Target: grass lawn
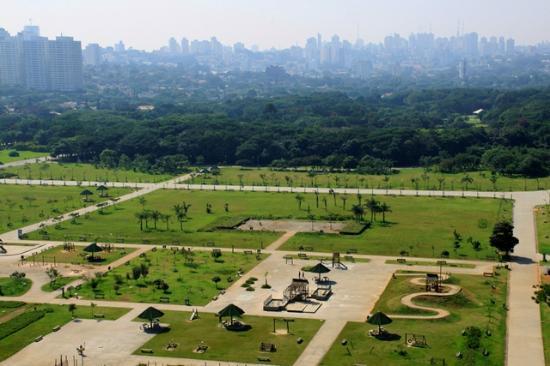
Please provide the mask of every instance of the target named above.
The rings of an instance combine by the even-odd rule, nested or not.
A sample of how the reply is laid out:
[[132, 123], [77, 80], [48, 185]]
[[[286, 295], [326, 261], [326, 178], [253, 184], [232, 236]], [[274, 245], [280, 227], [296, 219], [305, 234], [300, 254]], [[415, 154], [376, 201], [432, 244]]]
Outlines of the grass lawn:
[[80, 278], [78, 277], [80, 276], [61, 276], [56, 279], [56, 281], [52, 283], [48, 283], [44, 284], [41, 288], [42, 291], [47, 292], [52, 292], [66, 286], [72, 282]]
[[10, 163], [16, 161], [31, 159], [47, 156], [49, 154], [47, 153], [42, 152], [22, 151], [17, 151], [19, 154], [19, 156], [15, 156], [13, 157], [9, 156], [10, 152], [14, 151], [15, 150], [8, 149], [6, 150], [0, 150], [0, 163], [7, 164], [5, 163]]
[[[298, 250], [310, 248], [314, 251], [335, 252], [345, 253], [351, 249], [364, 254], [428, 257], [440, 257], [443, 250], [449, 251], [449, 258], [494, 259], [495, 251], [488, 243], [494, 223], [499, 219], [511, 219], [512, 202], [498, 199], [406, 197], [388, 197], [376, 197], [390, 206], [393, 211], [387, 215], [388, 223], [384, 224], [378, 221], [360, 235], [346, 235], [311, 233], [298, 233], [282, 246], [281, 250]], [[458, 249], [454, 251], [454, 229], [461, 235], [462, 240]], [[468, 243], [468, 236], [481, 243], [480, 250], [475, 250], [472, 244]]]
[[98, 253], [94, 253], [94, 257], [99, 257], [92, 262], [88, 260], [90, 253], [83, 252], [84, 246], [74, 246], [74, 249], [59, 245], [29, 257], [25, 260], [30, 261], [53, 263], [87, 264], [98, 265], [107, 265], [135, 251], [135, 248], [123, 247], [113, 247]]
[[168, 180], [173, 176], [165, 174], [151, 174], [130, 170], [102, 168], [91, 164], [71, 163], [39, 163], [35, 164], [27, 164], [23, 166], [8, 168], [4, 172], [13, 174], [22, 179], [64, 180], [73, 181], [90, 181], [113, 182], [133, 182], [142, 183], [160, 182]]
[[[8, 231], [50, 218], [59, 216], [63, 213], [107, 200], [109, 198], [100, 198], [93, 188], [89, 189], [95, 193], [90, 197], [89, 202], [85, 202], [80, 195], [84, 188], [78, 187], [63, 187], [16, 185], [0, 185], [0, 233]], [[109, 196], [114, 197], [130, 192], [130, 189], [111, 188], [108, 192]]]
[[29, 278], [0, 277], [0, 296], [20, 296], [24, 294], [31, 288], [32, 282]]
[[[368, 364], [387, 365], [429, 365], [432, 358], [445, 359], [446, 365], [503, 365], [505, 357], [506, 311], [503, 306], [506, 300], [507, 286], [507, 272], [501, 269], [498, 276], [491, 278], [468, 275], [453, 275], [449, 281], [462, 287], [464, 291], [452, 297], [436, 299], [432, 297], [416, 300], [419, 304], [447, 309], [452, 313], [449, 317], [438, 320], [407, 320], [397, 319], [385, 327], [389, 331], [397, 334], [402, 338], [390, 341], [381, 341], [369, 336], [368, 331], [377, 327], [369, 324], [353, 322], [348, 323], [322, 362], [323, 366], [336, 365]], [[417, 291], [419, 287], [408, 283], [411, 277], [399, 277], [390, 282], [373, 311], [382, 311], [389, 314], [419, 314], [401, 305], [400, 300], [404, 295]], [[479, 349], [470, 349], [466, 343], [467, 337], [462, 335], [462, 330], [474, 325], [482, 330]], [[404, 343], [406, 333], [426, 336], [428, 348], [406, 347]], [[347, 348], [339, 344], [343, 338], [348, 340]], [[457, 361], [455, 354], [462, 351], [463, 359]], [[489, 356], [482, 356], [483, 349], [489, 350]], [[490, 330], [490, 337], [484, 332]]]
[[[255, 255], [246, 255], [242, 253], [223, 253], [217, 260], [208, 252], [193, 252], [189, 255], [181, 250], [176, 253], [169, 249], [157, 249], [149, 252], [107, 273], [102, 277], [90, 280], [78, 290], [79, 297], [91, 299], [96, 298], [98, 293], [103, 294], [104, 300], [113, 300], [139, 302], [159, 303], [162, 297], [167, 297], [171, 303], [185, 304], [185, 299], [189, 299], [190, 305], [207, 305], [220, 290], [228, 287], [238, 278], [237, 272], [246, 273], [259, 263]], [[134, 269], [143, 266], [148, 267], [148, 276], [134, 279]], [[160, 289], [161, 285], [155, 284], [156, 280], [162, 280], [170, 287], [165, 291]], [[218, 276], [220, 281], [216, 284], [211, 280]], [[118, 286], [118, 291], [114, 289]]]
[[[265, 219], [273, 218], [316, 219], [338, 218], [352, 220], [351, 206], [358, 200], [355, 195], [337, 196], [319, 195], [319, 207], [315, 194], [298, 194], [303, 199], [300, 209], [295, 194], [287, 193], [190, 191], [160, 190], [145, 196], [146, 201], [143, 205], [136, 199], [106, 209], [103, 215], [96, 213], [90, 215], [88, 219], [80, 220], [80, 226], [67, 222], [59, 224], [58, 229], [48, 228], [48, 237], [52, 239], [85, 240], [163, 243], [181, 243], [187, 245], [205, 245], [209, 242], [216, 246], [227, 247], [257, 248], [261, 245], [266, 246], [280, 236], [280, 233], [263, 232], [229, 231], [204, 232], [200, 230], [225, 216], [243, 216]], [[488, 239], [494, 223], [498, 217], [511, 218], [511, 202], [498, 199], [408, 197], [389, 197], [375, 197], [388, 204], [393, 211], [386, 215], [388, 223], [377, 223], [360, 235], [310, 234], [298, 234], [282, 247], [286, 250], [297, 250], [301, 247], [311, 247], [315, 250], [345, 252], [350, 248], [355, 248], [361, 253], [398, 255], [404, 249], [412, 256], [439, 256], [442, 250], [447, 250], [457, 257], [483, 258], [495, 252], [488, 245]], [[145, 210], [155, 210], [171, 216], [168, 221], [168, 229], [165, 222], [159, 221], [155, 230], [153, 221], [143, 222], [143, 232], [136, 214]], [[191, 206], [181, 232], [173, 211], [173, 206], [184, 201]], [[453, 232], [455, 228], [464, 238], [458, 253], [453, 253]], [[482, 243], [481, 251], [476, 251], [466, 241], [469, 236]], [[39, 232], [29, 234], [31, 239], [43, 239]], [[206, 213], [206, 203], [211, 205], [212, 213]], [[346, 208], [344, 211], [342, 198], [346, 198]], [[227, 203], [229, 212], [224, 212]]]
[[[382, 175], [366, 175], [354, 173], [327, 173], [311, 175], [306, 171], [275, 171], [268, 168], [250, 168], [229, 167], [221, 169], [221, 173], [217, 175], [206, 174], [195, 177], [191, 182], [198, 184], [214, 184], [270, 186], [288, 186], [301, 187], [306, 186], [350, 188], [401, 189], [469, 190], [490, 191], [515, 191], [548, 189], [550, 185], [550, 177], [535, 179], [516, 177], [511, 177], [498, 175], [494, 185], [491, 179], [491, 173], [487, 171], [450, 174], [432, 171], [427, 172], [422, 168], [405, 168], [400, 170], [398, 174], [393, 174], [386, 177]], [[462, 182], [465, 176], [469, 176], [473, 181], [467, 184]]]
[[[28, 312], [37, 311], [45, 311], [44, 317], [30, 324], [18, 331], [0, 340], [0, 361], [4, 360], [16, 353], [28, 345], [34, 342], [35, 338], [49, 334], [55, 326], [62, 326], [71, 321], [72, 317], [67, 305], [50, 305], [28, 304], [24, 306], [24, 311]], [[94, 314], [103, 314], [105, 320], [115, 320], [127, 313], [131, 309], [121, 308], [95, 307]], [[93, 318], [91, 307], [83, 306], [77, 306], [74, 314], [76, 318], [89, 319]], [[3, 321], [0, 326], [7, 323]], [[0, 311], [2, 307], [2, 303], [0, 303]]]
[[[170, 324], [170, 331], [156, 336], [137, 350], [134, 354], [140, 354], [140, 348], [152, 349], [154, 356], [176, 357], [246, 363], [258, 363], [258, 357], [268, 357], [273, 365], [291, 366], [307, 346], [309, 342], [324, 322], [320, 320], [296, 319], [294, 323], [290, 323], [290, 335], [274, 335], [273, 330], [273, 319], [269, 317], [244, 316], [242, 320], [252, 326], [251, 330], [244, 332], [230, 332], [219, 326], [218, 319], [214, 314], [202, 313], [200, 319], [189, 322], [190, 313], [166, 312], [165, 316], [161, 318], [161, 322]], [[277, 351], [272, 353], [259, 352], [260, 342], [276, 344]], [[194, 353], [193, 351], [202, 341], [209, 347], [205, 353]], [[173, 352], [164, 349], [169, 342], [175, 342], [178, 346]], [[283, 322], [277, 322], [276, 329], [286, 329]], [[299, 336], [304, 340], [300, 345], [296, 341]]]
[[537, 240], [538, 238], [538, 249], [540, 253], [545, 253], [550, 255], [550, 205], [543, 206], [536, 207]]

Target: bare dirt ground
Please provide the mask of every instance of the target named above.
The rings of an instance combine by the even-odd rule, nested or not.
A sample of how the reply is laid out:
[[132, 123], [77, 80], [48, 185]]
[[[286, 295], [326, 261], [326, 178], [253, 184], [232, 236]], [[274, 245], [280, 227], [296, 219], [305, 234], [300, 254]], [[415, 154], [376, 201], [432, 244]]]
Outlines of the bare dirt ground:
[[240, 230], [247, 231], [263, 231], [286, 232], [292, 231], [293, 232], [320, 232], [337, 234], [345, 225], [345, 223], [339, 222], [317, 221], [312, 222], [303, 220], [249, 220], [237, 228]]

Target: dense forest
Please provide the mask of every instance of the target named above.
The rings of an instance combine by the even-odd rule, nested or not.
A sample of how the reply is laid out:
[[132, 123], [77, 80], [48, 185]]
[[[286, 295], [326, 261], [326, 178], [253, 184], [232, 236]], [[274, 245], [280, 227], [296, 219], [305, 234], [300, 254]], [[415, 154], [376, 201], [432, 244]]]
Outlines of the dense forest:
[[[233, 164], [255, 166], [324, 166], [334, 168], [357, 169], [369, 172], [384, 174], [392, 167], [419, 166], [437, 166], [445, 172], [486, 169], [503, 174], [519, 174], [529, 176], [545, 176], [550, 174], [550, 89], [502, 90], [454, 88], [450, 89], [407, 90], [382, 94], [373, 92], [358, 96], [335, 92], [269, 97], [259, 97], [252, 92], [245, 96], [209, 102], [186, 101], [178, 103], [157, 103], [153, 111], [141, 112], [132, 107], [115, 109], [82, 109], [53, 114], [40, 110], [0, 111], [0, 142], [5, 145], [17, 145], [46, 150], [69, 159], [94, 162], [111, 167], [116, 166], [175, 173], [188, 164]], [[478, 116], [473, 116], [473, 110], [485, 110]]]

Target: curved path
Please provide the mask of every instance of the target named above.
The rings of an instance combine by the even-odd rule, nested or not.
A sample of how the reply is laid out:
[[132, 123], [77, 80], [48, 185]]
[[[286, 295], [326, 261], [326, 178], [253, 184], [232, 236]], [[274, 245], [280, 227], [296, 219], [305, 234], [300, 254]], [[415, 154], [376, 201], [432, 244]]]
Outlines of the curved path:
[[[442, 284], [442, 287], [446, 288], [450, 291], [444, 292], [419, 292], [407, 295], [401, 299], [401, 303], [409, 308], [437, 313], [433, 315], [388, 315], [390, 318], [401, 319], [431, 320], [444, 318], [450, 315], [449, 311], [442, 309], [418, 305], [413, 302], [413, 299], [422, 296], [427, 296], [444, 297], [453, 296], [459, 293], [462, 289], [458, 286], [449, 284]], [[417, 277], [410, 280], [411, 284], [425, 286], [425, 278]]]

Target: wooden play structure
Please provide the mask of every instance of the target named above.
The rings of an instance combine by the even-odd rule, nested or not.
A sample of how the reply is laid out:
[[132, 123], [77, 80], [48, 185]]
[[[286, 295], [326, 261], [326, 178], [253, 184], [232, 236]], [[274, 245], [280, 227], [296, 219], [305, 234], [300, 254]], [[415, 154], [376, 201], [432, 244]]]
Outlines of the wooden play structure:
[[441, 279], [439, 275], [431, 273], [427, 273], [426, 275], [425, 284], [425, 290], [428, 292], [437, 292], [437, 293], [441, 292]]

